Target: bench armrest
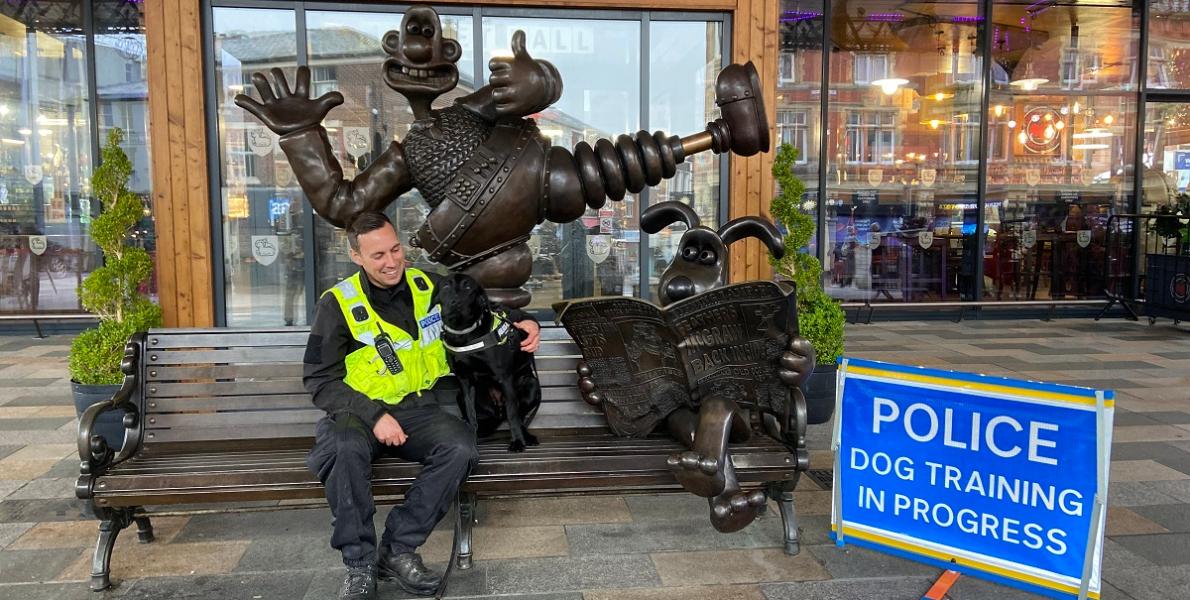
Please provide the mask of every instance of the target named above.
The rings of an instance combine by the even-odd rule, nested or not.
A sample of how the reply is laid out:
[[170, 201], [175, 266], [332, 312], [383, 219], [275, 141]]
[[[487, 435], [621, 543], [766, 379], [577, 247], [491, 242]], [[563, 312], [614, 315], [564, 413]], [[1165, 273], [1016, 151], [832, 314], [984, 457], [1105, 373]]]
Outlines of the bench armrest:
[[113, 450], [102, 437], [92, 433], [99, 414], [112, 410], [122, 409], [126, 411], [124, 426], [131, 431], [139, 426], [139, 406], [132, 399], [138, 387], [139, 359], [146, 335], [143, 331], [133, 335], [126, 345], [121, 367], [124, 377], [121, 388], [110, 399], [97, 402], [86, 409], [80, 418], [77, 442], [80, 460], [80, 469], [84, 479], [98, 475], [112, 465], [127, 459], [134, 451], [139, 442], [138, 436], [126, 435], [121, 448]]

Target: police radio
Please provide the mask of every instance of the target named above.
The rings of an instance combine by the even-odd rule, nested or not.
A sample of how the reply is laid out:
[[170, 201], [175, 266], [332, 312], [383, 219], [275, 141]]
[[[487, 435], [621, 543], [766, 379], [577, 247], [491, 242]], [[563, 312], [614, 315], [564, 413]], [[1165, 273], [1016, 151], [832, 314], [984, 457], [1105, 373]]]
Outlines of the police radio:
[[374, 340], [374, 346], [389, 373], [395, 375], [403, 372], [403, 366], [400, 361], [389, 335], [377, 326], [381, 333]]

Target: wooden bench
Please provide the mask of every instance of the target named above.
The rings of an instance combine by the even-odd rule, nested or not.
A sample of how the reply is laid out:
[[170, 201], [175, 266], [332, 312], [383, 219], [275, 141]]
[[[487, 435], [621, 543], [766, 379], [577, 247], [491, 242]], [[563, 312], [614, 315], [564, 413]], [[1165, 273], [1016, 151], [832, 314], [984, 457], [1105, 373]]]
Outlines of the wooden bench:
[[[114, 398], [91, 406], [80, 419], [79, 448], [82, 472], [76, 487], [77, 497], [89, 501], [101, 523], [93, 561], [91, 587], [97, 590], [108, 588], [111, 551], [120, 531], [136, 522], [141, 543], [153, 541], [152, 526], [142, 507], [174, 504], [323, 498], [323, 487], [304, 464], [316, 421], [322, 416], [301, 384], [307, 328], [283, 329], [159, 329], [135, 335], [127, 345], [121, 367], [126, 378]], [[666, 464], [667, 456], [684, 449], [666, 436], [632, 439], [611, 436], [602, 413], [579, 399], [574, 368], [580, 353], [562, 327], [544, 327], [537, 362], [543, 389], [543, 403], [531, 428], [542, 444], [517, 455], [507, 452], [507, 439], [480, 440], [480, 464], [461, 488], [458, 568], [469, 568], [472, 554], [471, 531], [478, 497], [584, 491], [651, 492], [681, 489]], [[748, 443], [731, 447], [735, 467], [744, 489], [764, 488], [780, 507], [787, 554], [799, 552], [792, 491], [809, 460], [804, 441], [805, 426], [791, 423], [785, 431], [798, 432], [788, 445], [759, 433]], [[388, 457], [374, 464], [373, 484], [376, 495], [398, 495], [405, 491], [421, 467]], [[98, 414], [118, 407], [126, 409], [124, 447], [113, 450], [90, 432]], [[805, 415], [804, 406], [791, 413]], [[716, 535], [708, 523], [707, 535]]]

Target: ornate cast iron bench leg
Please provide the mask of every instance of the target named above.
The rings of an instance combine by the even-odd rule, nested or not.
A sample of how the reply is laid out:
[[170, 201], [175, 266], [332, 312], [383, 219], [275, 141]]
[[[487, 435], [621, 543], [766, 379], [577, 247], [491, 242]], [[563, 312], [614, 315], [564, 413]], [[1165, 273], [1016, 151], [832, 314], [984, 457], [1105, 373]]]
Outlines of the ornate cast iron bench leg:
[[[101, 591], [110, 587], [110, 564], [112, 552], [117, 538], [121, 530], [129, 526], [133, 521], [133, 508], [123, 508], [121, 509], [103, 509], [95, 511], [100, 515], [99, 535], [93, 557], [90, 588], [94, 591]], [[143, 517], [147, 524], [147, 517]]]
[[472, 533], [475, 522], [475, 513], [477, 498], [476, 493], [460, 492], [459, 505], [459, 525], [460, 529], [457, 533], [459, 540], [459, 551], [457, 561], [457, 567], [463, 571], [472, 567]]
[[778, 503], [784, 531], [784, 550], [786, 554], [793, 556], [800, 554], [800, 545], [797, 518], [794, 502], [793, 490], [800, 476], [800, 472], [795, 472], [793, 482], [778, 482], [769, 486], [769, 496]]
[[147, 515], [140, 515], [133, 517], [133, 519], [137, 525], [138, 533], [138, 541], [143, 544], [152, 543], [155, 539], [153, 528], [150, 519]]

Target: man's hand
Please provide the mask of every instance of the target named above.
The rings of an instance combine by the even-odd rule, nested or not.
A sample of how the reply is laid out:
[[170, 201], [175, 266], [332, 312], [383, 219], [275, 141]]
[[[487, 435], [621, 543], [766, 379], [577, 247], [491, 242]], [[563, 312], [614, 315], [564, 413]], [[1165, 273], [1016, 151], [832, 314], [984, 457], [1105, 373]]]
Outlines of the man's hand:
[[538, 323], [532, 320], [524, 320], [512, 324], [526, 333], [525, 339], [521, 342], [520, 349], [525, 352], [529, 353], [533, 353], [539, 348], [540, 332], [540, 327]]
[[519, 30], [514, 33], [512, 41], [513, 57], [494, 57], [489, 62], [490, 75], [489, 81], [497, 115], [517, 117], [530, 115], [545, 109], [558, 100], [562, 93], [562, 79], [555, 67], [547, 61], [531, 58], [525, 47], [525, 33]]
[[373, 432], [378, 441], [385, 445], [394, 446], [400, 446], [406, 442], [407, 436], [396, 419], [389, 414], [386, 413], [377, 421], [373, 428]]

